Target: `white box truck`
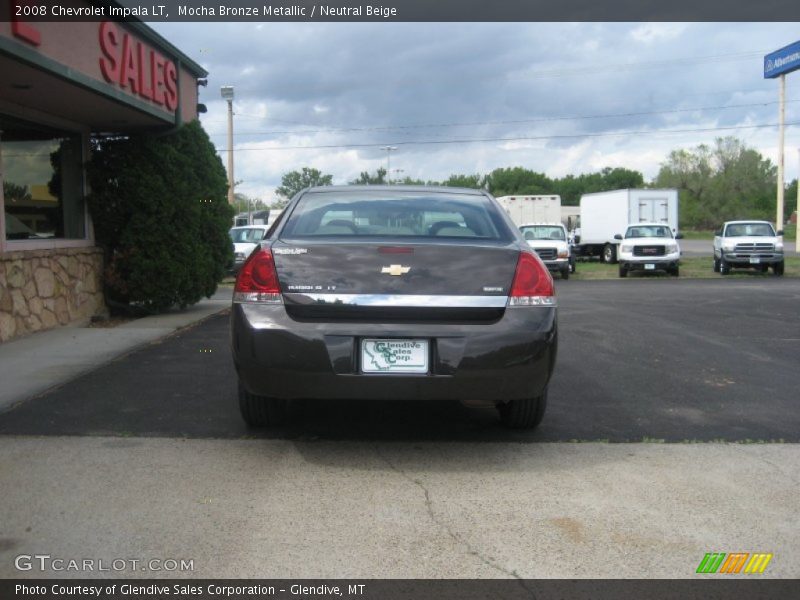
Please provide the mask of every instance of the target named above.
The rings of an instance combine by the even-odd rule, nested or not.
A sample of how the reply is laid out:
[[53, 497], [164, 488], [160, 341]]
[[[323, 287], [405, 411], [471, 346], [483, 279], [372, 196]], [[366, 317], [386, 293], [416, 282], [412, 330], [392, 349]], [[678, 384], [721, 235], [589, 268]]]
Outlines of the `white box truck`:
[[531, 224], [556, 224], [561, 223], [561, 199], [559, 195], [517, 195], [497, 197], [497, 200], [518, 227]]
[[582, 195], [580, 202], [580, 219], [570, 219], [570, 234], [573, 241], [573, 252], [579, 257], [601, 257], [604, 262], [615, 263], [617, 259], [617, 251], [620, 241], [613, 236], [620, 234], [624, 234], [629, 224], [646, 223], [667, 224], [675, 235], [678, 231], [678, 191], [674, 189], [624, 189], [611, 191], [586, 194]]

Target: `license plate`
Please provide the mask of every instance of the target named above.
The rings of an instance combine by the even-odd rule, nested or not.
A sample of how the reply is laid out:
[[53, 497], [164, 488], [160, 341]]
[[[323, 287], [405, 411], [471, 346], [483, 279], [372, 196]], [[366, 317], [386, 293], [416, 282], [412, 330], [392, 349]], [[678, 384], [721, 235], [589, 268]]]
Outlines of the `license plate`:
[[759, 264], [760, 262], [760, 258], [758, 257], [753, 257], [751, 256], [749, 261], [751, 265], [752, 264]]
[[361, 357], [362, 373], [428, 373], [428, 340], [424, 339], [363, 339], [361, 343]]
[[647, 270], [655, 270], [655, 264], [649, 263], [648, 263], [644, 265], [646, 271]]

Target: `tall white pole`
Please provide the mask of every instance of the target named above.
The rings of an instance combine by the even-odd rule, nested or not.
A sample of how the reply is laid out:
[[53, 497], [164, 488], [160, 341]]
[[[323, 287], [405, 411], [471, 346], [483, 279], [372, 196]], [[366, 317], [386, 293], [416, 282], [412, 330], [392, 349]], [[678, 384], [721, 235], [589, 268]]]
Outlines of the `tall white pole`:
[[228, 201], [230, 205], [234, 205], [234, 169], [233, 146], [233, 112], [232, 99], [228, 99], [227, 103], [228, 105], [228, 179], [229, 177]]
[[779, 145], [777, 199], [777, 212], [776, 225], [777, 229], [783, 229], [784, 195], [784, 141], [785, 119], [785, 74], [780, 74], [779, 99]]

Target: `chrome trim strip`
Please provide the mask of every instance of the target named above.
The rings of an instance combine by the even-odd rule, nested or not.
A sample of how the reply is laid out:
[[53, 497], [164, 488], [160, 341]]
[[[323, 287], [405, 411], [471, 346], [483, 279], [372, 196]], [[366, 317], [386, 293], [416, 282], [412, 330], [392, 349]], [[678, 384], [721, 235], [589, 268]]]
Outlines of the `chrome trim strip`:
[[296, 304], [343, 304], [359, 306], [406, 307], [479, 308], [505, 308], [509, 299], [506, 296], [435, 295], [376, 294], [297, 293], [286, 293], [284, 296], [287, 303]]

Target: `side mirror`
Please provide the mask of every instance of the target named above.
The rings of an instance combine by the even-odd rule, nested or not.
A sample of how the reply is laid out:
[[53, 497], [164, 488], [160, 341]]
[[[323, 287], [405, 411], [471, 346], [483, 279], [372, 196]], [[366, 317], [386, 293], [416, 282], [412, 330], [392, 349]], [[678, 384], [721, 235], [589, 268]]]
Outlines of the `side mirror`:
[[620, 234], [615, 234], [614, 237], [614, 239], [618, 240], [622, 240], [623, 238], [624, 237]]
[[684, 237], [685, 236], [681, 233], [679, 233], [675, 235], [675, 239], [683, 239]]
[[722, 230], [717, 230], [714, 235], [720, 237], [722, 236]]
[[784, 235], [784, 231], [782, 230], [778, 230], [776, 233], [777, 236], [782, 236]]

